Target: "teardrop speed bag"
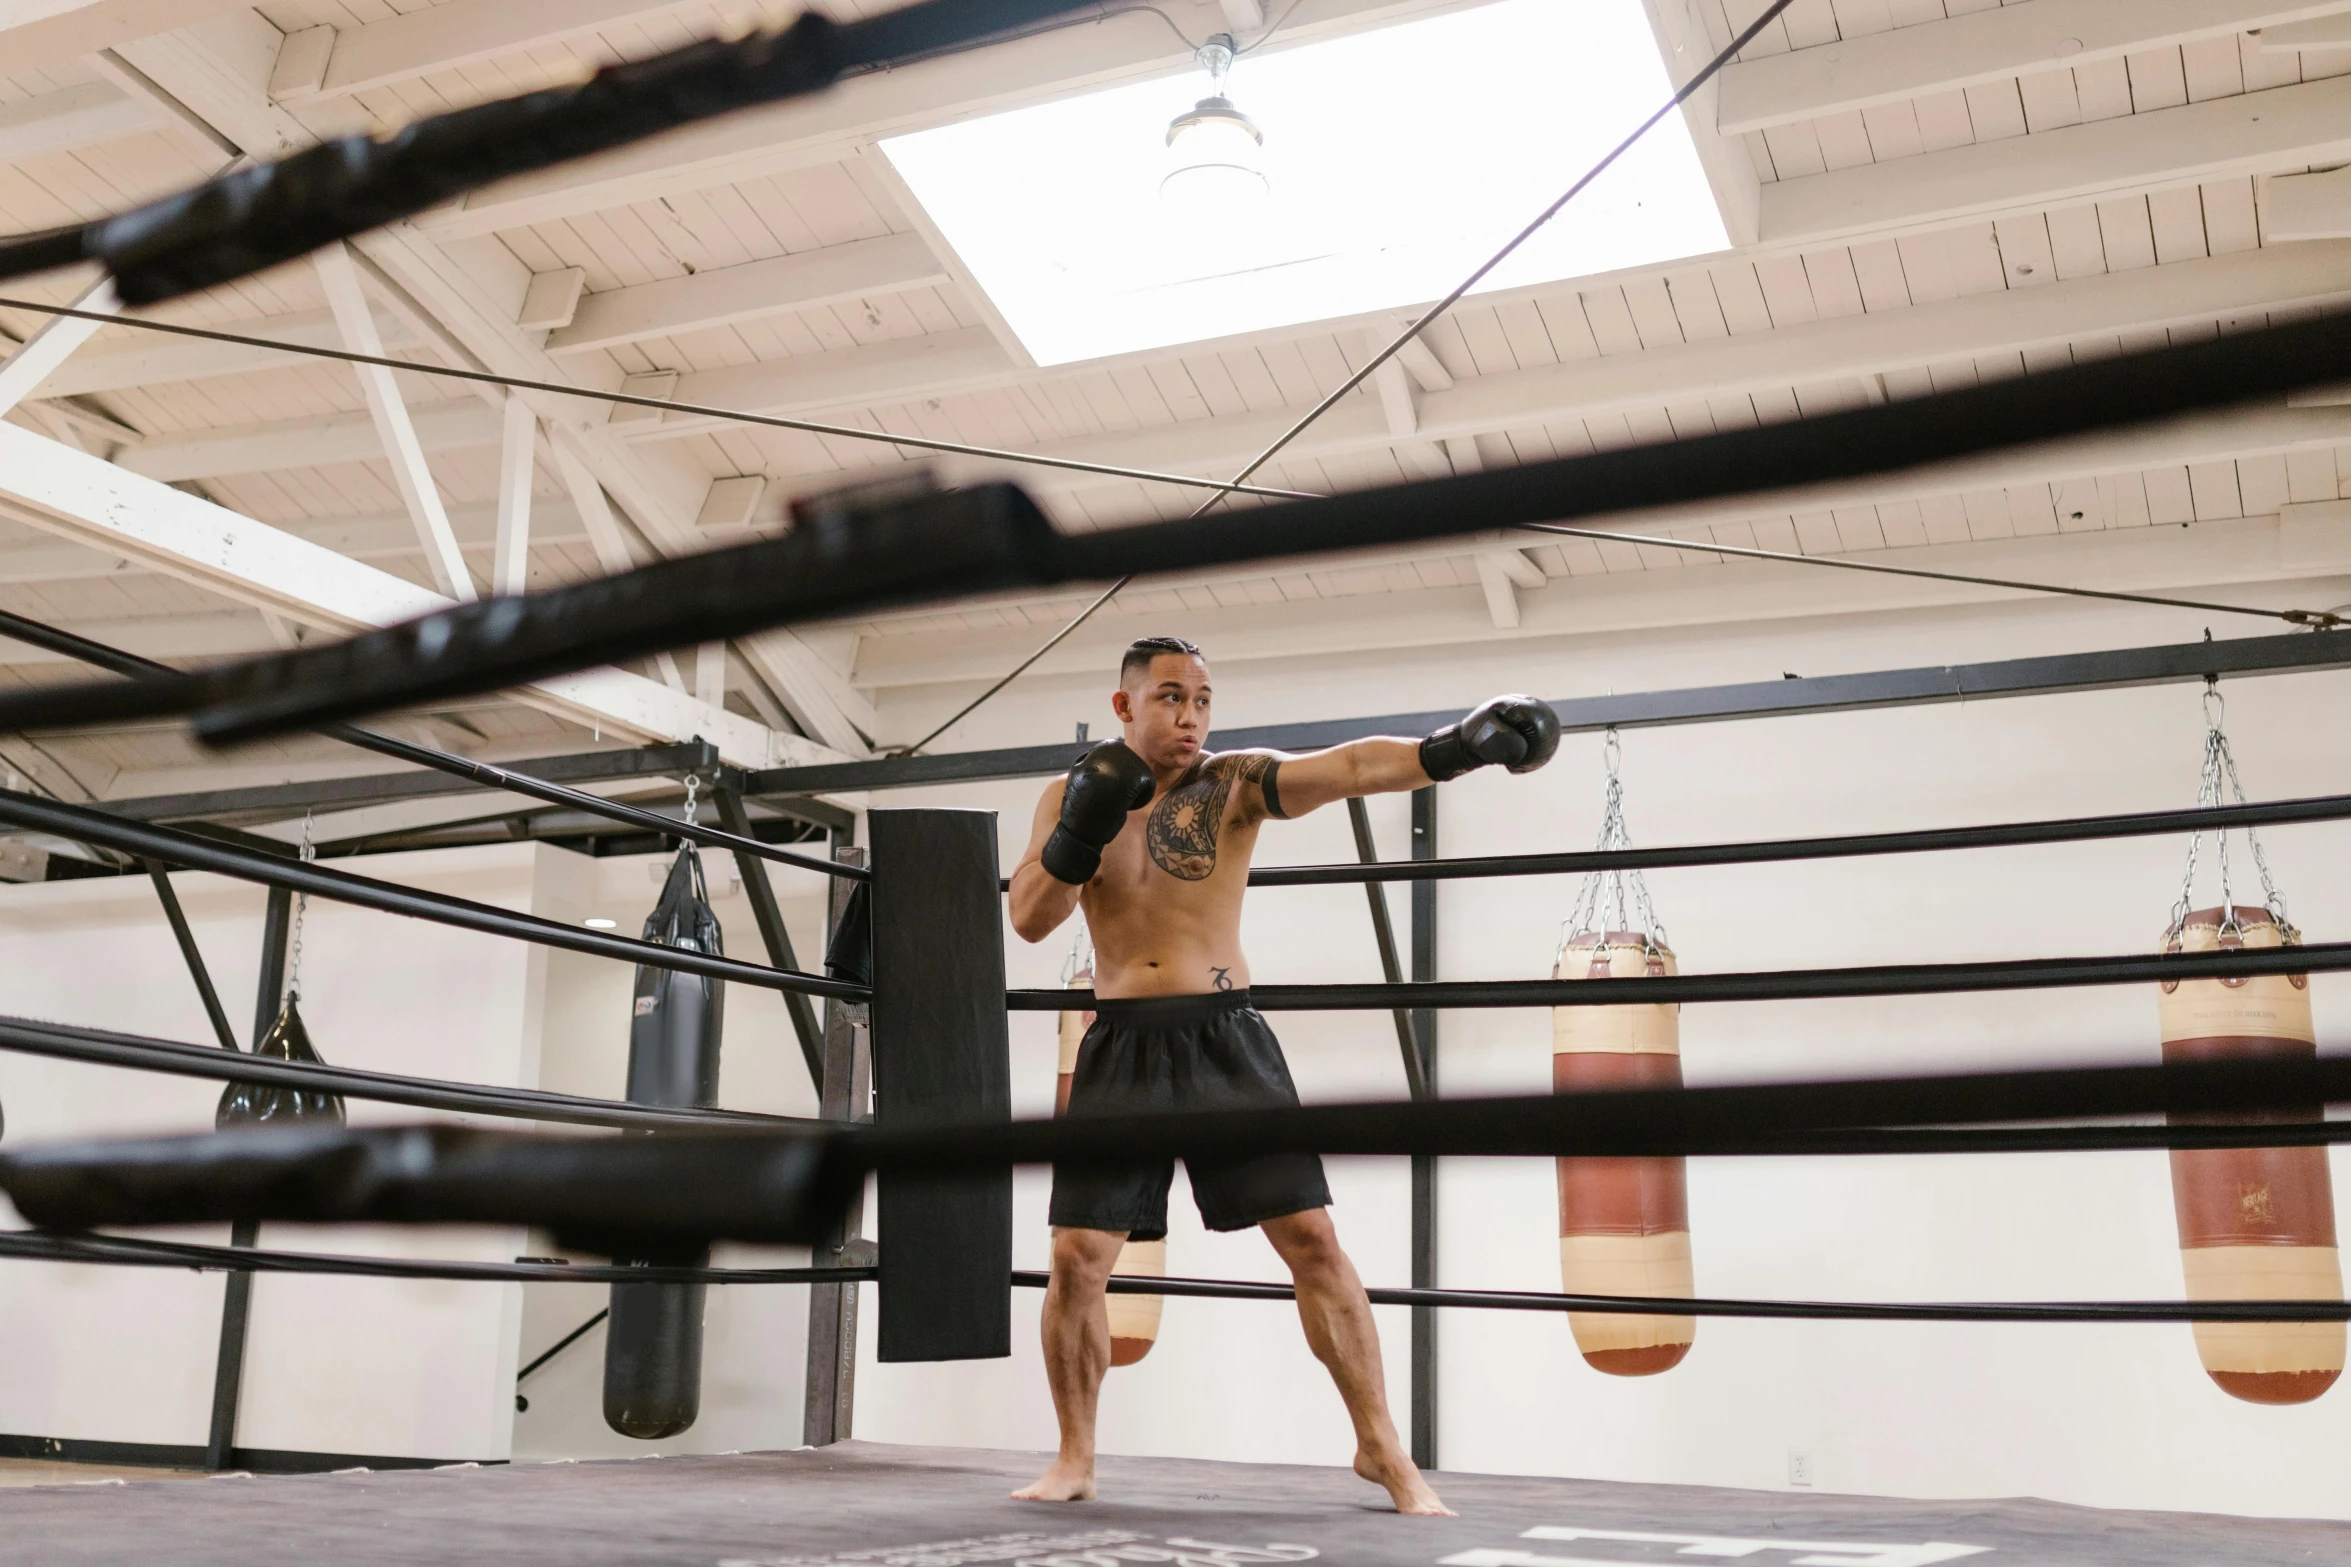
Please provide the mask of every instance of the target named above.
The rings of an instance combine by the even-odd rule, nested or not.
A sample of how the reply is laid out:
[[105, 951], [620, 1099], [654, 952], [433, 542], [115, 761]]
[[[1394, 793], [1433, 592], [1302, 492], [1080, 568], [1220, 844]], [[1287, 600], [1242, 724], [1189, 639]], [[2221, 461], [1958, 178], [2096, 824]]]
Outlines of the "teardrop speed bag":
[[[611, 1429], [646, 1441], [671, 1436], [690, 1428], [698, 1414], [706, 1285], [618, 1284], [612, 1286], [605, 1356], [604, 1415]], [[713, 978], [642, 966], [636, 970], [627, 1085], [629, 1102], [674, 1107], [714, 1106], [719, 1080], [723, 1001], [722, 983]], [[710, 906], [698, 852], [687, 844], [673, 863], [656, 907], [642, 929], [645, 941], [718, 956], [723, 951], [719, 921]], [[683, 1255], [614, 1260], [694, 1266], [707, 1264], [707, 1247]]]

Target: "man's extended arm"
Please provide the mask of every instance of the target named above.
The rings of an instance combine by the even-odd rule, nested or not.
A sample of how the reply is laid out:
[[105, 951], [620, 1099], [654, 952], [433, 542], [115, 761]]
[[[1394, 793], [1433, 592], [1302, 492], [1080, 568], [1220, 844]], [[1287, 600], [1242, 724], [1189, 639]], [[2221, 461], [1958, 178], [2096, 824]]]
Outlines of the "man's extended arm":
[[1546, 764], [1556, 750], [1560, 734], [1557, 717], [1547, 705], [1529, 697], [1507, 696], [1488, 701], [1456, 723], [1445, 726], [1421, 740], [1374, 736], [1305, 755], [1281, 757], [1260, 784], [1265, 814], [1292, 818], [1344, 798], [1416, 789], [1486, 765], [1503, 765], [1513, 772], [1528, 772]]
[[1064, 782], [1058, 779], [1043, 792], [1034, 815], [1031, 839], [1010, 880], [1008, 903], [1013, 929], [1023, 940], [1034, 943], [1042, 940], [1067, 920], [1077, 907], [1083, 887], [1053, 877], [1043, 869], [1041, 859], [1044, 847], [1058, 821]]

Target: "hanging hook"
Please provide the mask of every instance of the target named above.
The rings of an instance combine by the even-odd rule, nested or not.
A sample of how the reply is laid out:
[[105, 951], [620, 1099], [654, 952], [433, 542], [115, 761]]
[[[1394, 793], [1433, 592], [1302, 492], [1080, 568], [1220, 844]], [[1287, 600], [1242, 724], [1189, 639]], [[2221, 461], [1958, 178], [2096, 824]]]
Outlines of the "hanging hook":
[[696, 822], [698, 792], [700, 785], [700, 779], [698, 773], [688, 772], [685, 777], [685, 799], [681, 818], [690, 825]]

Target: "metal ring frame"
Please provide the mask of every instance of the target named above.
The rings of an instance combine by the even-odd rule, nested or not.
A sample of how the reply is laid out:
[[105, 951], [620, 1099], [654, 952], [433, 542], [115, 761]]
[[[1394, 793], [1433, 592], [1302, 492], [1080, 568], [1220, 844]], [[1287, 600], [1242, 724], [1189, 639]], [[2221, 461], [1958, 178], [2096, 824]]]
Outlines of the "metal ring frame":
[[[1262, 987], [1255, 993], [1261, 1007], [1389, 1009], [1401, 1005], [1534, 1005], [1658, 999], [1661, 984], [1689, 1001], [1896, 993], [2142, 981], [2265, 971], [2308, 972], [2351, 967], [2351, 943], [2274, 951], [1913, 966], [1561, 984], [1553, 981], [1411, 985]], [[2071, 841], [2351, 816], [2351, 797], [2325, 797], [2209, 810], [2146, 813], [1847, 838], [1698, 846], [1606, 854], [1531, 855], [1384, 865], [1274, 868], [1264, 875], [1268, 885], [1553, 873], [1634, 865], [1702, 865]], [[62, 1026], [0, 1020], [0, 1046], [83, 1060], [221, 1078], [252, 1077], [420, 1106], [467, 1109], [600, 1126], [775, 1125], [782, 1120], [721, 1112], [660, 1111], [560, 1096], [225, 1056], [217, 1050]], [[1381, 1290], [1373, 1297], [1385, 1303], [1536, 1310], [1673, 1311], [1682, 1314], [1955, 1320], [2310, 1320], [2351, 1314], [2341, 1303], [2258, 1303], [2244, 1310], [2166, 1303], [1951, 1303], [1659, 1302], [1647, 1297], [1597, 1297], [1458, 1290]], [[321, 894], [496, 933], [543, 940], [550, 932], [489, 923], [499, 912], [453, 899], [411, 904], [408, 889], [276, 861], [164, 829], [125, 824], [97, 813], [0, 794], [0, 815], [125, 851], [196, 863], [277, 885], [302, 885], [305, 874], [335, 877]], [[2242, 1145], [2249, 1133], [2240, 1126], [2109, 1126], [2099, 1127], [1852, 1128], [1793, 1140], [1758, 1134], [1746, 1138], [1747, 1152], [1892, 1153]], [[281, 1270], [380, 1272], [409, 1266], [436, 1277], [540, 1277], [498, 1270], [542, 1265], [351, 1262], [302, 1254], [231, 1252], [211, 1261]], [[0, 1253], [94, 1262], [207, 1265], [201, 1251], [167, 1254], [112, 1240], [73, 1244], [52, 1237], [0, 1245]], [[1282, 1299], [1286, 1287], [1234, 1280], [1121, 1283], [1136, 1292]], [[2305, 1145], [2351, 1139], [2351, 1122], [2264, 1126], [2263, 1140]], [[554, 927], [563, 945], [661, 961], [671, 950]], [[701, 1270], [707, 1282], [820, 1282], [809, 1270]], [[1007, 993], [1011, 1010], [1057, 1010], [1088, 998], [1059, 990]], [[861, 1000], [871, 992], [827, 982], [829, 994]], [[558, 1268], [547, 1276], [587, 1281], [590, 1273]], [[1643, 987], [1636, 998], [1612, 994], [1633, 983]]]

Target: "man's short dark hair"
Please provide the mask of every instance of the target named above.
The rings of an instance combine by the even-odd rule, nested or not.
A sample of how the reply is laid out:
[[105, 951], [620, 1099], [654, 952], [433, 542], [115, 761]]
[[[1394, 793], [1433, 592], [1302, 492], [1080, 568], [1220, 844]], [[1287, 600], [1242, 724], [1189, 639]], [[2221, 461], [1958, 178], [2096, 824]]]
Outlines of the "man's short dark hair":
[[1120, 668], [1120, 685], [1124, 685], [1138, 673], [1146, 673], [1155, 657], [1171, 654], [1205, 658], [1200, 648], [1186, 639], [1172, 636], [1153, 636], [1135, 640], [1123, 655]]

